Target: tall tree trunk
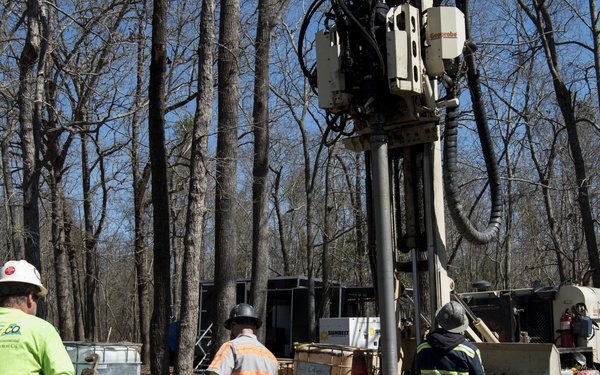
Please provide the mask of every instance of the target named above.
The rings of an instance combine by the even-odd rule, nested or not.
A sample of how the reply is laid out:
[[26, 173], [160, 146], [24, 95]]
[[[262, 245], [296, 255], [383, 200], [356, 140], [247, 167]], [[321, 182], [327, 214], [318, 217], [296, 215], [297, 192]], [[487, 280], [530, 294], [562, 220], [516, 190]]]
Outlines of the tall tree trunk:
[[8, 237], [6, 241], [9, 257], [12, 259], [24, 259], [25, 257], [23, 246], [23, 237], [20, 231], [20, 224], [18, 220], [16, 195], [14, 188], [10, 164], [9, 135], [12, 132], [8, 132], [9, 134], [5, 134], [0, 145], [1, 158], [2, 162], [3, 189], [7, 210], [7, 225]]
[[[354, 168], [356, 172], [354, 174], [354, 185], [349, 180], [348, 187], [351, 192], [351, 199], [354, 215], [356, 228], [355, 229], [356, 237], [355, 241], [358, 258], [363, 261], [359, 264], [363, 264], [367, 267], [360, 267], [357, 277], [357, 285], [369, 285], [371, 282], [369, 261], [370, 259], [367, 243], [368, 243], [367, 237], [365, 234], [367, 230], [366, 225], [367, 221], [363, 207], [363, 201], [361, 197], [363, 190], [363, 178], [359, 172], [364, 161], [363, 160], [360, 153], [356, 153], [354, 160]], [[350, 174], [346, 171], [347, 176]], [[355, 189], [351, 189], [353, 185]]]
[[168, 0], [153, 0], [151, 61], [150, 65], [149, 92], [149, 119], [148, 117], [150, 155], [152, 175], [152, 200], [153, 204], [154, 260], [153, 270], [154, 278], [154, 308], [151, 321], [151, 367], [153, 375], [169, 375], [169, 356], [168, 343], [170, 295], [170, 236], [169, 203], [165, 133], [165, 82], [167, 57], [166, 52], [167, 18]]
[[303, 121], [299, 125], [302, 136], [302, 143], [304, 159], [304, 190], [306, 202], [306, 241], [305, 246], [307, 261], [306, 267], [308, 282], [308, 304], [307, 308], [308, 322], [308, 337], [310, 341], [315, 341], [317, 338], [316, 332], [317, 324], [316, 320], [315, 281], [316, 274], [315, 269], [314, 242], [315, 240], [313, 204], [314, 192], [314, 180], [316, 176], [316, 160], [319, 160], [319, 156], [322, 148], [319, 148], [318, 154], [315, 158], [315, 165], [311, 167], [311, 159], [309, 149], [308, 136]]
[[[170, 223], [171, 228], [170, 233], [171, 242], [170, 247], [172, 249], [171, 256], [171, 265], [172, 273], [170, 283], [171, 299], [171, 312], [170, 310], [171, 319], [179, 319], [181, 311], [181, 299], [183, 276], [183, 264], [185, 256], [185, 250], [181, 251], [180, 250], [183, 246], [179, 245], [179, 239], [184, 237], [184, 234], [180, 233], [180, 229], [184, 226], [178, 219], [180, 217], [179, 213], [183, 211], [174, 206], [177, 204], [170, 204], [170, 217], [174, 219]], [[170, 180], [167, 186], [169, 192], [174, 192], [176, 188], [173, 173], [169, 174]]]
[[[546, 4], [543, 0], [533, 0], [535, 8], [535, 15], [522, 0], [518, 0], [519, 4], [536, 26], [546, 58], [547, 65], [552, 76], [556, 99], [565, 123], [571, 153], [573, 160], [578, 189], [578, 202], [582, 218], [582, 225], [586, 243], [591, 269], [600, 270], [600, 259], [594, 227], [594, 221], [589, 194], [590, 180], [587, 175], [585, 163], [582, 152], [577, 129], [577, 123], [570, 90], [567, 87], [561, 76], [552, 20]], [[595, 272], [593, 278], [594, 287], [600, 287], [600, 272]]]
[[[6, 256], [10, 259], [25, 259], [23, 240], [23, 236], [20, 231], [21, 225], [18, 218], [17, 211], [22, 208], [17, 202], [12, 178], [10, 150], [10, 142], [13, 135], [14, 118], [5, 115], [6, 127], [1, 129], [4, 132], [0, 144], [0, 154], [2, 165], [3, 189], [7, 219], [5, 237], [3, 241], [6, 249]], [[6, 47], [8, 31], [6, 29], [8, 19], [8, 15], [12, 13], [18, 4], [17, 2], [4, 3], [4, 10], [3, 15], [0, 19], [0, 47], [3, 51]]]
[[[502, 273], [503, 289], [508, 290], [512, 288], [511, 274], [512, 266], [512, 243], [513, 217], [515, 213], [514, 205], [515, 205], [514, 199], [513, 182], [514, 173], [513, 172], [516, 167], [512, 165], [512, 156], [509, 147], [512, 139], [510, 125], [508, 125], [503, 138], [504, 148], [503, 152], [506, 161], [507, 183], [506, 193], [508, 198], [506, 203], [505, 224], [505, 231], [506, 233], [503, 240], [496, 246], [501, 254], [504, 248], [503, 261], [499, 263], [503, 266]], [[508, 121], [506, 122], [509, 124], [512, 122]]]
[[[269, 277], [268, 224], [269, 182], [268, 176], [269, 168], [269, 114], [268, 110], [269, 90], [271, 33], [279, 18], [281, 13], [289, 4], [289, 0], [277, 2], [279, 8], [275, 8], [275, 3], [270, 0], [258, 0], [258, 20], [255, 47], [255, 79], [253, 117], [254, 149], [253, 172], [253, 250], [251, 302], [257, 311], [258, 316], [263, 322], [266, 318], [268, 275]], [[265, 342], [265, 329], [256, 333], [260, 341]]]
[[[43, 59], [42, 35], [43, 29], [43, 9], [40, 0], [27, 0], [27, 35], [19, 63], [19, 86], [18, 99], [21, 146], [23, 161], [23, 221], [25, 258], [42, 272], [39, 242], [39, 184], [40, 172], [39, 157], [41, 141], [41, 121], [35, 104], [38, 97], [37, 82], [35, 72], [35, 65], [39, 62], [37, 71], [42, 71]], [[37, 314], [43, 316], [43, 310]]]
[[[273, 0], [258, 0], [258, 20], [255, 47], [255, 79], [253, 117], [254, 149], [253, 172], [253, 242], [252, 283], [251, 302], [256, 310], [259, 318], [264, 321], [266, 317], [268, 275], [269, 277], [268, 224], [269, 182], [268, 176], [269, 168], [269, 114], [268, 110], [269, 90], [271, 33], [281, 13], [276, 11]], [[290, 0], [285, 0], [277, 3], [281, 12], [286, 8]], [[257, 333], [258, 338], [262, 343], [265, 339], [265, 329]]]
[[[73, 291], [70, 279], [70, 271], [66, 236], [64, 226], [66, 222], [65, 201], [63, 186], [63, 177], [65, 161], [71, 144], [74, 137], [74, 133], [68, 133], [62, 147], [60, 143], [62, 132], [59, 128], [55, 110], [48, 110], [45, 124], [48, 135], [44, 139], [46, 153], [44, 158], [48, 162], [44, 165], [48, 171], [48, 181], [51, 197], [51, 241], [53, 249], [57, 307], [59, 319], [59, 331], [63, 340], [74, 340], [75, 319], [72, 302], [73, 298]], [[57, 108], [57, 95], [56, 86], [52, 79], [46, 85], [46, 99], [49, 108]], [[46, 74], [50, 76], [50, 68]]]
[[275, 175], [275, 180], [273, 186], [273, 190], [272, 195], [274, 203], [273, 203], [277, 219], [279, 236], [280, 251], [282, 256], [283, 266], [283, 276], [291, 276], [291, 272], [290, 259], [289, 252], [286, 243], [284, 225], [284, 215], [281, 211], [281, 205], [279, 197], [279, 191], [281, 179], [281, 172], [282, 168], [275, 170], [271, 168]]
[[367, 244], [367, 240], [365, 235], [366, 229], [366, 220], [361, 197], [363, 193], [362, 183], [363, 177], [361, 174], [362, 164], [362, 153], [354, 153], [352, 160], [352, 172], [348, 167], [344, 158], [336, 153], [336, 158], [343, 171], [346, 185], [350, 200], [350, 205], [354, 219], [354, 226], [353, 230], [355, 234], [353, 242], [356, 253], [357, 264], [354, 268], [355, 276], [355, 285], [367, 285], [371, 284], [370, 274], [369, 259]]
[[306, 213], [307, 224], [306, 231], [306, 245], [307, 267], [308, 289], [308, 304], [307, 308], [308, 320], [308, 337], [310, 342], [316, 341], [317, 337], [316, 332], [317, 325], [316, 318], [316, 305], [315, 278], [314, 239], [314, 230], [312, 225], [313, 209], [312, 189], [306, 191], [306, 204], [307, 202]]
[[74, 340], [74, 324], [73, 307], [71, 303], [72, 297], [72, 293], [70, 277], [64, 227], [64, 198], [61, 179], [62, 168], [57, 163], [51, 169], [49, 179], [49, 184], [51, 195], [51, 217], [52, 221], [51, 230], [51, 240], [53, 247], [58, 314], [59, 317], [58, 326], [61, 338], [68, 341]]
[[83, 312], [83, 302], [82, 298], [84, 289], [81, 284], [81, 271], [79, 259], [79, 252], [75, 250], [72, 234], [72, 222], [65, 208], [62, 209], [65, 214], [64, 221], [65, 245], [68, 256], [70, 274], [71, 288], [73, 296], [73, 313], [75, 317], [75, 322], [74, 341], [81, 341], [85, 339], [85, 334]]
[[[80, 132], [81, 142], [82, 182], [84, 225], [84, 237], [86, 278], [85, 282], [86, 296], [86, 303], [85, 310], [86, 320], [85, 327], [87, 340], [96, 341], [99, 339], [99, 332], [97, 328], [97, 323], [98, 295], [99, 291], [98, 284], [99, 277], [98, 252], [97, 248], [98, 240], [102, 231], [107, 212], [108, 192], [107, 183], [104, 172], [105, 168], [104, 163], [104, 157], [99, 147], [98, 139], [96, 139], [90, 144], [96, 145], [96, 151], [98, 158], [97, 162], [90, 163], [88, 146], [90, 146], [88, 130], [83, 128]], [[102, 197], [99, 212], [95, 215], [99, 217], [94, 221], [94, 214], [92, 206], [94, 199], [96, 188], [92, 189], [91, 180], [92, 169], [89, 165], [97, 165], [100, 174], [99, 183], [102, 190]], [[82, 122], [86, 117], [83, 110], [79, 115]], [[96, 138], [101, 132], [96, 131]]]
[[[255, 72], [253, 116], [254, 120], [253, 128], [254, 140], [252, 222], [252, 229], [253, 239], [252, 244], [251, 303], [256, 310], [258, 316], [262, 321], [266, 321], [267, 291], [269, 271], [268, 220], [268, 201], [269, 185], [268, 181], [269, 163], [269, 129], [268, 124], [269, 70], [270, 56], [272, 7], [271, 0], [258, 0], [258, 20], [255, 47]], [[258, 340], [264, 343], [265, 337], [265, 328], [257, 332]]]
[[355, 285], [367, 285], [371, 283], [369, 276], [370, 272], [370, 268], [366, 266], [369, 264], [367, 241], [365, 234], [366, 230], [366, 219], [363, 210], [361, 195], [363, 191], [362, 186], [363, 177], [360, 172], [362, 168], [362, 153], [355, 153], [351, 160], [353, 164], [351, 173], [345, 161], [340, 155], [336, 155], [336, 159], [343, 170], [346, 181], [346, 185], [350, 200], [350, 206], [352, 209], [354, 220], [354, 245], [356, 252], [358, 263], [354, 268], [355, 274]]
[[[356, 238], [357, 250], [362, 259], [366, 259], [365, 263], [366, 267], [360, 275], [358, 279], [359, 281], [358, 285], [367, 285], [372, 282], [371, 263], [371, 255], [368, 248], [367, 221], [366, 213], [362, 205], [363, 201], [361, 198], [362, 186], [362, 177], [357, 172], [355, 179], [355, 203], [353, 204], [355, 215], [355, 221], [357, 226], [356, 233]], [[356, 156], [356, 162], [357, 168], [361, 161], [360, 156]]]
[[[142, 346], [141, 357], [142, 362], [146, 364], [149, 363], [151, 342], [150, 341], [150, 327], [151, 311], [150, 300], [151, 276], [147, 267], [148, 249], [145, 242], [144, 227], [144, 222], [143, 218], [146, 206], [144, 201], [146, 189], [150, 174], [150, 163], [146, 163], [146, 167], [141, 174], [137, 165], [138, 157], [137, 152], [132, 156], [132, 160], [135, 165], [133, 169], [134, 177], [133, 189], [134, 193], [134, 228], [135, 238], [134, 242], [135, 252], [135, 262], [137, 285], [137, 293], [139, 329]], [[139, 146], [137, 142], [137, 130], [133, 130], [134, 142], [133, 149], [138, 150]], [[138, 123], [134, 119], [134, 128], [137, 129]]]
[[220, 26], [218, 57], [218, 136], [217, 143], [215, 235], [215, 313], [213, 329], [212, 349], [214, 354], [222, 344], [228, 340], [229, 334], [221, 323], [228, 317], [229, 311], [235, 303], [236, 289], [236, 264], [237, 236], [235, 216], [237, 144], [238, 116], [239, 95], [238, 90], [239, 62], [239, 38], [240, 6], [239, 0], [221, 0]]
[[213, 69], [214, 53], [213, 55], [215, 16], [216, 4], [214, 0], [203, 0], [201, 14], [198, 71], [198, 92], [191, 151], [190, 179], [184, 243], [184, 253], [180, 329], [178, 339], [175, 367], [175, 374], [191, 374], [193, 370], [193, 362], [198, 329], [200, 287], [200, 265], [201, 259], [204, 222], [207, 211], [206, 202], [208, 182], [208, 170], [205, 158], [208, 153], [208, 137], [212, 115], [212, 107], [214, 92], [213, 86], [214, 80]]
[[98, 340], [98, 333], [96, 327], [96, 313], [98, 297], [98, 286], [97, 288], [98, 272], [97, 257], [94, 236], [92, 205], [93, 194], [91, 192], [91, 186], [88, 147], [88, 135], [85, 129], [81, 131], [81, 152], [82, 174], [83, 207], [84, 217], [84, 228], [85, 260], [86, 275], [85, 280], [85, 296], [86, 300], [85, 309], [85, 339], [93, 342]]
[[327, 159], [325, 175], [325, 203], [322, 260], [323, 289], [321, 300], [321, 309], [320, 316], [326, 318], [330, 318], [330, 302], [332, 297], [331, 256], [331, 248], [333, 244], [335, 233], [335, 203], [332, 186], [333, 182], [333, 167], [336, 157], [338, 144], [335, 143], [329, 147], [329, 151]]
[[[565, 254], [560, 237], [561, 229], [557, 222], [552, 199], [550, 195], [551, 189], [551, 182], [553, 178], [554, 164], [556, 156], [556, 142], [552, 142], [547, 159], [547, 165], [542, 165], [539, 160], [535, 147], [535, 142], [532, 136], [529, 123], [526, 128], [526, 133], [530, 151], [531, 157], [537, 171], [542, 190], [542, 194], [544, 201], [544, 205], [552, 242], [556, 256], [557, 267], [559, 275], [559, 279], [561, 284], [567, 280], [563, 259], [564, 254]], [[527, 117], [524, 121], [528, 122]]]
[[[145, 201], [147, 186], [151, 174], [150, 161], [146, 163], [144, 168], [140, 168], [142, 164], [139, 153], [140, 147], [139, 136], [140, 119], [139, 112], [135, 111], [132, 120], [132, 145], [131, 150], [133, 181], [134, 218], [134, 231], [135, 235], [134, 246], [137, 291], [138, 313], [140, 339], [142, 344], [141, 355], [141, 363], [149, 364], [151, 354], [150, 329], [151, 310], [150, 301], [151, 276], [148, 269], [148, 248], [145, 242], [144, 215], [146, 207]], [[144, 36], [146, 25], [147, 2], [145, 0], [138, 12], [138, 31], [137, 64], [135, 98], [135, 108], [141, 108], [143, 99], [142, 95], [144, 80], [145, 42]]]
[[[304, 244], [306, 253], [306, 272], [308, 280], [308, 303], [307, 307], [308, 323], [308, 336], [310, 340], [316, 340], [316, 314], [315, 291], [314, 243], [315, 239], [313, 211], [313, 201], [315, 181], [318, 172], [316, 167], [320, 162], [320, 156], [323, 150], [323, 142], [320, 143], [311, 166], [311, 155], [308, 134], [305, 125], [306, 116], [310, 115], [310, 110], [308, 106], [309, 101], [304, 99], [304, 104], [301, 109], [301, 114], [294, 113], [297, 109], [291, 102], [284, 99], [285, 102], [298, 126], [302, 138], [304, 183], [304, 191], [306, 202], [305, 220], [306, 230], [306, 243]], [[303, 95], [306, 97], [308, 90], [305, 85]], [[278, 95], [279, 99], [283, 97]]]

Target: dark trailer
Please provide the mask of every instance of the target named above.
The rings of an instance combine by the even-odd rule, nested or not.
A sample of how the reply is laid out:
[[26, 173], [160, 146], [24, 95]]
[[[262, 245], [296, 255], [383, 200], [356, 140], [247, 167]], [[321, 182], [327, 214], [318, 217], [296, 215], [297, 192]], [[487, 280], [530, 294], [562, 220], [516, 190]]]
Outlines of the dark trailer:
[[[289, 358], [293, 355], [292, 351], [294, 342], [309, 342], [307, 309], [308, 303], [308, 279], [302, 275], [297, 277], [276, 277], [268, 280], [267, 301], [267, 309], [266, 318], [261, 329], [266, 329], [265, 335], [266, 339], [265, 345], [279, 358]], [[333, 282], [329, 312], [331, 318], [344, 317], [362, 317], [374, 314], [374, 289], [370, 287], [346, 287]], [[200, 362], [207, 361], [210, 351], [210, 343], [214, 312], [214, 280], [200, 281], [200, 310], [197, 349]], [[237, 279], [236, 303], [249, 302], [251, 284], [250, 279]], [[317, 312], [320, 311], [323, 287], [322, 281], [318, 279], [315, 282], [315, 301]]]

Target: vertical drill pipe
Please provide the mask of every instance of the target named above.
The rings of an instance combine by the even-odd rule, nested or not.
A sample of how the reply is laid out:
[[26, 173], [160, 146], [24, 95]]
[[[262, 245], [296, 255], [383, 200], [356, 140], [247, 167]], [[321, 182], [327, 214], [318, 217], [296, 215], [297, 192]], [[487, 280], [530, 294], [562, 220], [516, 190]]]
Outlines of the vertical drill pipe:
[[421, 331], [422, 325], [420, 300], [421, 296], [421, 290], [419, 281], [418, 260], [418, 251], [415, 247], [411, 249], [412, 265], [413, 296], [414, 314], [414, 324], [416, 344], [418, 345], [422, 342]]
[[387, 136], [383, 129], [383, 119], [381, 115], [373, 114], [372, 124], [374, 128], [370, 138], [372, 154], [373, 200], [373, 215], [375, 223], [377, 265], [378, 271], [377, 276], [379, 288], [378, 292], [380, 315], [382, 351], [382, 375], [396, 375], [398, 366], [397, 331], [395, 310], [394, 277], [394, 266], [395, 260], [393, 254], [390, 203], [390, 190], [388, 164]]
[[420, 317], [421, 309], [421, 290], [419, 280], [418, 262], [419, 256], [417, 246], [417, 218], [418, 214], [416, 194], [416, 184], [417, 174], [416, 161], [413, 148], [406, 146], [403, 150], [404, 183], [406, 227], [405, 244], [411, 251], [412, 267], [413, 296], [414, 302], [414, 322], [415, 334], [417, 345], [421, 342], [421, 328], [422, 326]]
[[[431, 146], [425, 144], [424, 149], [423, 171], [424, 185], [424, 200], [426, 224], [426, 231], [428, 255], [428, 265], [430, 281], [430, 306], [429, 310], [431, 315], [431, 321], [435, 323], [435, 313], [438, 307], [437, 297], [440, 291], [437, 286], [437, 268], [435, 242], [435, 228], [434, 217], [435, 213], [433, 204], [434, 197], [433, 188], [432, 163]], [[433, 325], [431, 330], [435, 329], [435, 325]]]
[[419, 216], [417, 206], [416, 191], [417, 169], [415, 165], [416, 161], [412, 147], [406, 145], [403, 149], [404, 192], [405, 226], [404, 245], [410, 250], [417, 248], [417, 236], [418, 230], [417, 217]]
[[435, 311], [446, 303], [450, 301], [450, 294], [453, 289], [453, 281], [448, 277], [447, 270], [447, 265], [443, 197], [440, 140], [433, 143], [424, 145], [423, 164], [423, 175], [424, 195], [425, 223], [427, 239], [428, 262], [430, 281], [430, 312], [432, 321], [434, 321]]

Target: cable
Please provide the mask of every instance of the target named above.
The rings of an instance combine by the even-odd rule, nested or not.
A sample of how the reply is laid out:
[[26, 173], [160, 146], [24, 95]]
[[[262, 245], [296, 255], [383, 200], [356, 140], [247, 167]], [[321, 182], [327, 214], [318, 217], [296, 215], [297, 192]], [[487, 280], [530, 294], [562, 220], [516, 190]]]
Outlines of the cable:
[[[498, 236], [503, 210], [503, 203], [497, 162], [487, 120], [487, 115], [483, 103], [479, 75], [475, 66], [474, 53], [473, 48], [467, 48], [466, 57], [468, 84], [470, 88], [474, 114], [489, 181], [491, 204], [490, 215], [487, 227], [482, 231], [477, 230], [463, 209], [463, 205], [459, 197], [459, 187], [454, 178], [458, 171], [457, 164], [458, 107], [447, 108], [444, 146], [444, 189], [450, 214], [460, 234], [464, 236], [468, 241], [480, 245], [489, 243]], [[467, 13], [468, 0], [463, 0], [462, 5], [466, 21], [467, 40], [470, 40], [470, 31]], [[460, 9], [460, 0], [456, 4]]]
[[311, 72], [307, 68], [304, 61], [303, 54], [303, 46], [306, 32], [309, 24], [313, 16], [317, 10], [326, 0], [315, 0], [309, 7], [305, 16], [302, 23], [299, 34], [298, 57], [301, 69], [311, 85], [312, 87], [312, 81], [313, 81]]
[[343, 0], [338, 2], [342, 9], [348, 17], [356, 26], [364, 36], [366, 41], [368, 42], [376, 53], [381, 69], [381, 78], [383, 78], [385, 73], [385, 63], [383, 57], [379, 48], [376, 42], [373, 37], [362, 25], [356, 18], [353, 14], [347, 7]]

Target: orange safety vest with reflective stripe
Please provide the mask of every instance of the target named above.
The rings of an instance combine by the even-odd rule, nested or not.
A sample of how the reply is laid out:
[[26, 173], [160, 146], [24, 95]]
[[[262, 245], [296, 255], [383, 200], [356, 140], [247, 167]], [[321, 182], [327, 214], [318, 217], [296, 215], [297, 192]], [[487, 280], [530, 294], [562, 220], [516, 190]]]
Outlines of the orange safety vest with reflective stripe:
[[219, 375], [278, 375], [278, 363], [274, 355], [263, 345], [258, 341], [255, 335], [251, 334], [241, 334], [236, 339], [229, 341], [222, 345], [218, 352], [206, 371], [215, 373]]

